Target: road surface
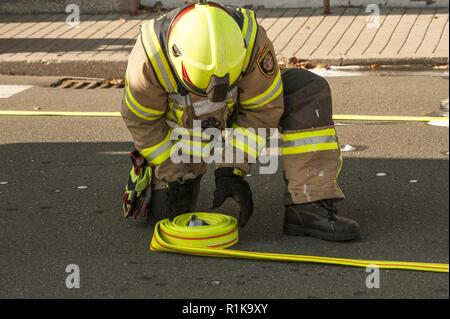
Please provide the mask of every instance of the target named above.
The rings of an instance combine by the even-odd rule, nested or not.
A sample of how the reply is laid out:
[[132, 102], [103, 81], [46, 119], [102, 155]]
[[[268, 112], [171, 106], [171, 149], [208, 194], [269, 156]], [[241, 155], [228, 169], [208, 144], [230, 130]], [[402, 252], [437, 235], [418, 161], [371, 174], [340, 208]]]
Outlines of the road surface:
[[[132, 147], [131, 138], [120, 118], [4, 117], [0, 118], [0, 298], [7, 298], [348, 298], [448, 298], [448, 274], [381, 270], [380, 288], [368, 289], [365, 284], [367, 274], [364, 269], [307, 264], [205, 258], [148, 251], [152, 230], [146, 223], [124, 220], [121, 214], [121, 196], [130, 165], [127, 153]], [[330, 243], [307, 237], [289, 237], [282, 234], [283, 209], [282, 200], [284, 186], [280, 168], [276, 175], [254, 175], [248, 178], [254, 192], [255, 212], [247, 227], [240, 234], [238, 249], [370, 259], [438, 262], [448, 263], [448, 217], [449, 203], [448, 128], [431, 126], [424, 123], [358, 123], [351, 125], [340, 124], [337, 128], [342, 146], [349, 144], [356, 147], [357, 151], [344, 154], [344, 165], [341, 175], [341, 184], [348, 198], [338, 205], [344, 215], [358, 220], [362, 228], [362, 239], [347, 243]], [[335, 97], [334, 112], [340, 114], [413, 115], [417, 116], [435, 114], [441, 100], [448, 97], [448, 76], [370, 75], [328, 78]], [[57, 78], [14, 76], [0, 76], [0, 85], [28, 85], [33, 86], [8, 98], [0, 98], [0, 110], [85, 111], [118, 111], [122, 94], [122, 89], [58, 89], [49, 87]], [[210, 204], [214, 187], [210, 170], [203, 180], [198, 210], [206, 210]], [[67, 289], [65, 284], [68, 264], [76, 264], [80, 267], [81, 289]], [[236, 214], [236, 207], [229, 199], [221, 212]]]

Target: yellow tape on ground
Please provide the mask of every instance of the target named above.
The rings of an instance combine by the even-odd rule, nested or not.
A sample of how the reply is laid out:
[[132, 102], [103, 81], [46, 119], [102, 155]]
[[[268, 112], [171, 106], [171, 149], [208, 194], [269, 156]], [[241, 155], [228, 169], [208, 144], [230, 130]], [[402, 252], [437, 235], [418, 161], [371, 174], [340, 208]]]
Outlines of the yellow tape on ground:
[[[412, 122], [426, 122], [437, 121], [448, 122], [450, 118], [440, 117], [416, 116], [404, 116], [382, 115], [358, 115], [336, 114], [332, 116], [334, 120], [351, 121], [389, 121]], [[50, 116], [73, 117], [121, 117], [121, 112], [83, 112], [61, 111], [33, 111], [11, 110], [0, 110], [0, 116]]]
[[[279, 261], [300, 262], [337, 265], [345, 266], [358, 267], [377, 266], [381, 269], [394, 269], [449, 273], [449, 264], [395, 261], [366, 260], [317, 256], [272, 253], [254, 252], [247, 251], [226, 249], [238, 242], [238, 224], [236, 219], [230, 216], [216, 213], [205, 213], [199, 212], [184, 214], [179, 216], [170, 221], [167, 219], [160, 221], [155, 227], [154, 234], [150, 244], [150, 250], [203, 256], [233, 258]], [[207, 222], [210, 225], [190, 227], [188, 225], [192, 215], [195, 215], [200, 219]]]

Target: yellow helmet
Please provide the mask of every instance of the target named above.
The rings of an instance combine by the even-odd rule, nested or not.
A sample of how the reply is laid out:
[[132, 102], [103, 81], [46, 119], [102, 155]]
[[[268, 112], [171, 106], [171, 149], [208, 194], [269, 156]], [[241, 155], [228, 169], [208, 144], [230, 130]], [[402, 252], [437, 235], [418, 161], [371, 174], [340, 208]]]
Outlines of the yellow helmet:
[[203, 96], [207, 96], [210, 101], [217, 102], [225, 100], [228, 90], [238, 82], [243, 68], [246, 52], [244, 37], [238, 24], [230, 14], [221, 6], [212, 2], [190, 5], [179, 12], [170, 25], [168, 34], [167, 49], [170, 61], [178, 77], [186, 88], [191, 92]]

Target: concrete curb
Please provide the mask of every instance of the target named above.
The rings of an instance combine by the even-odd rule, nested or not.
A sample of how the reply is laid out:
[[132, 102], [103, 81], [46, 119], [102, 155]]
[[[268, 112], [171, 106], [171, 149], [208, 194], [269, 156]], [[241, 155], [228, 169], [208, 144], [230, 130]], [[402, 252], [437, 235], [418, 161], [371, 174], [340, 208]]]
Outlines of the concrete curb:
[[[35, 61], [25, 61], [0, 61], [0, 74], [11, 75], [28, 75], [51, 76], [65, 76], [84, 77], [109, 78], [121, 76], [125, 73], [127, 65], [127, 61], [121, 60], [95, 60], [89, 61], [75, 60]], [[429, 58], [418, 58], [396, 59], [382, 58], [366, 59], [362, 58], [356, 59], [315, 59], [315, 61], [333, 66], [340, 66], [359, 65], [363, 66], [376, 64], [397, 66], [400, 65], [411, 65], [412, 69], [417, 68], [430, 67], [448, 63], [448, 57], [441, 57]]]

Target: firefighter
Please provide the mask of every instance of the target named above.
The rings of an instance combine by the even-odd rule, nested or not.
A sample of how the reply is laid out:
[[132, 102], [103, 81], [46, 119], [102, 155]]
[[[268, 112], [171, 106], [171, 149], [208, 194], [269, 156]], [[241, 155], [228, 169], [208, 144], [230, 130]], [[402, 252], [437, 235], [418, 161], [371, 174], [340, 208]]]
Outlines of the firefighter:
[[[338, 214], [334, 203], [345, 198], [336, 180], [343, 164], [332, 116], [332, 100], [328, 83], [322, 78], [309, 71], [298, 69], [280, 70], [275, 57], [274, 49], [263, 28], [258, 24], [253, 11], [248, 9], [225, 7], [212, 2], [201, 1], [169, 12], [142, 25], [140, 35], [130, 55], [125, 80], [125, 90], [121, 113], [124, 121], [133, 138], [136, 150], [132, 154], [133, 165], [124, 197], [124, 217], [147, 214], [151, 223], [194, 210], [200, 187], [200, 181], [206, 170], [206, 162], [179, 163], [172, 160], [175, 142], [171, 137], [172, 131], [181, 127], [192, 133], [195, 121], [200, 121], [202, 129], [211, 128], [224, 129], [230, 126], [239, 132], [229, 143], [234, 153], [245, 154], [243, 161], [219, 162], [215, 164], [215, 190], [212, 208], [217, 208], [230, 196], [240, 207], [239, 224], [243, 228], [253, 213], [252, 191], [245, 177], [249, 172], [251, 165], [265, 146], [266, 139], [255, 133], [256, 129], [278, 128], [282, 135], [281, 150], [286, 186], [284, 232], [289, 235], [307, 235], [334, 241], [357, 239], [360, 233], [359, 224]], [[194, 157], [192, 149], [188, 147], [184, 150]]]

